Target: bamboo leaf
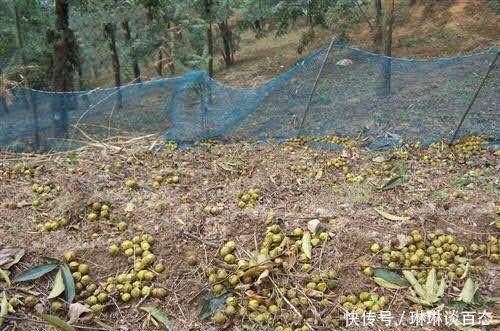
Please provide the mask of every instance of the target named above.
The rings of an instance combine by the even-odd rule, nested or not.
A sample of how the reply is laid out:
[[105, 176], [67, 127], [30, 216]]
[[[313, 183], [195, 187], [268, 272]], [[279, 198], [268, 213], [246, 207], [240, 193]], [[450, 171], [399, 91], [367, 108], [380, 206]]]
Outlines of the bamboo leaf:
[[384, 211], [379, 208], [374, 208], [374, 210], [384, 218], [394, 221], [407, 221], [411, 219], [410, 217], [398, 216], [388, 213]]
[[73, 277], [69, 268], [66, 264], [60, 266], [60, 270], [62, 271], [62, 276], [64, 281], [65, 289], [65, 296], [66, 300], [70, 305], [73, 301], [75, 296], [75, 286]]
[[307, 256], [308, 260], [312, 258], [312, 252], [311, 235], [309, 231], [305, 231], [302, 238], [302, 249], [303, 253]]
[[52, 299], [57, 297], [64, 292], [65, 288], [64, 282], [61, 269], [60, 268], [56, 275], [53, 288], [49, 294], [48, 299]]
[[44, 320], [50, 325], [61, 331], [75, 331], [77, 330], [68, 324], [68, 323], [56, 316], [48, 314], [39, 314], [41, 315], [37, 315]]
[[375, 268], [374, 270], [373, 268], [374, 276], [375, 277], [380, 278], [384, 280], [395, 284], [401, 286], [408, 286], [410, 285], [408, 281], [404, 278], [395, 273], [391, 272], [386, 269], [380, 268]]
[[161, 323], [164, 329], [168, 331], [172, 330], [171, 322], [167, 315], [159, 309], [155, 307], [141, 307], [141, 309], [145, 311], [151, 315], [154, 319]]
[[55, 269], [56, 269], [59, 264], [60, 263], [52, 262], [50, 263], [41, 265], [37, 265], [26, 271], [14, 279], [14, 282], [19, 282], [35, 280], [35, 279], [39, 278]]

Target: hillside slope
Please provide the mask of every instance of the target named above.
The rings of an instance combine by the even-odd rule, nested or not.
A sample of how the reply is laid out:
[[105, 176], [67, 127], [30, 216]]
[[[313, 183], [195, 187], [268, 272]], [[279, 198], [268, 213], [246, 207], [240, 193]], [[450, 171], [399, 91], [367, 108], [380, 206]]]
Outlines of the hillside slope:
[[[424, 58], [450, 56], [469, 54], [489, 48], [497, 48], [500, 44], [498, 36], [500, 31], [498, 8], [494, 8], [493, 1], [472, 0], [422, 1], [410, 8], [407, 0], [396, 1], [396, 12], [393, 39], [393, 56]], [[301, 36], [305, 29], [304, 24], [299, 21], [286, 36], [279, 37], [269, 34], [264, 38], [256, 40], [252, 32], [247, 32], [242, 35], [241, 48], [236, 57], [237, 63], [228, 69], [221, 66], [215, 77], [230, 86], [254, 86], [273, 78], [289, 69], [296, 62], [312, 51], [327, 44], [336, 33], [325, 29], [317, 28], [315, 40], [307, 47], [303, 54], [297, 54], [297, 48]], [[373, 51], [378, 49], [374, 46], [370, 25], [365, 21], [351, 28], [348, 42], [356, 47]], [[371, 25], [374, 25], [373, 13], [369, 10], [366, 14], [370, 19]]]

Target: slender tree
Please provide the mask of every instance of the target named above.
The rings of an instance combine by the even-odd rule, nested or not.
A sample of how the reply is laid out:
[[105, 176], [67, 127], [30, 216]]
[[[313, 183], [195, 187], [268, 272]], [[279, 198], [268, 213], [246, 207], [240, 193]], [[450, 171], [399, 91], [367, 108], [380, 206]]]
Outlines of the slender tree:
[[374, 1], [375, 7], [375, 27], [373, 43], [375, 49], [379, 50], [382, 48], [381, 45], [383, 33], [382, 26], [382, 0], [376, 0]]
[[[75, 36], [69, 25], [69, 16], [70, 8], [69, 0], [55, 0], [55, 14], [56, 18], [55, 31], [52, 31], [50, 39], [54, 50], [52, 64], [52, 87], [54, 91], [60, 91], [65, 92], [74, 90], [74, 71], [77, 66], [78, 60], [78, 48]], [[56, 137], [62, 138], [67, 136], [69, 128], [68, 115], [68, 111], [75, 106], [75, 100], [71, 99], [69, 95], [61, 94], [57, 98], [53, 98], [54, 102], [52, 107], [54, 114], [54, 123], [56, 130]]]
[[53, 70], [52, 83], [53, 81], [53, 90], [58, 91], [72, 91], [74, 87], [73, 84], [73, 70], [72, 65], [74, 61], [72, 54], [76, 45], [76, 41], [73, 33], [69, 26], [69, 4], [68, 0], [56, 0], [55, 3], [56, 27], [55, 34], [55, 39], [53, 42], [54, 51]]
[[214, 76], [214, 41], [212, 27], [212, 0], [204, 0], [205, 13], [207, 20], [207, 37], [208, 57], [209, 55], [208, 62], [208, 72], [209, 76], [213, 78]]
[[113, 69], [115, 85], [118, 89], [117, 98], [118, 103], [118, 107], [121, 108], [122, 106], [122, 97], [120, 92], [121, 82], [121, 75], [120, 62], [116, 42], [116, 25], [113, 23], [105, 23], [103, 27], [105, 39], [108, 41], [108, 46], [111, 52], [112, 65]]
[[[133, 49], [133, 43], [130, 24], [128, 17], [126, 17], [122, 22], [122, 27], [124, 34], [124, 40], [129, 50], [129, 55], [132, 66], [134, 77], [134, 82], [141, 82], [141, 73], [137, 57]], [[118, 0], [115, 0], [115, 5], [118, 7], [120, 4]]]
[[222, 55], [226, 65], [227, 66], [234, 64], [234, 58], [235, 48], [233, 44], [233, 38], [232, 31], [229, 25], [229, 20], [225, 19], [224, 21], [218, 23], [219, 29], [220, 30], [223, 44]]
[[386, 57], [384, 61], [384, 95], [390, 95], [391, 83], [391, 66], [392, 46], [392, 37], [394, 20], [395, 0], [387, 0], [386, 13], [384, 28], [384, 53]]

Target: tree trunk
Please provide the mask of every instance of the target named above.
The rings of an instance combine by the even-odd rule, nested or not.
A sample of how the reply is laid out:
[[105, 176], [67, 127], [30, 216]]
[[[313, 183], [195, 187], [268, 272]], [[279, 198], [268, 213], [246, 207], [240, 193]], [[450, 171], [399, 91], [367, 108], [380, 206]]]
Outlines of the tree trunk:
[[104, 36], [108, 41], [108, 45], [110, 50], [112, 54], [112, 65], [114, 74], [115, 86], [119, 89], [117, 94], [118, 98], [118, 107], [121, 108], [122, 106], [122, 99], [120, 91], [121, 83], [120, 65], [119, 58], [116, 45], [116, 25], [112, 23], [105, 23], [104, 26]]
[[223, 41], [223, 49], [222, 53], [226, 66], [231, 66], [234, 62], [234, 48], [232, 42], [232, 32], [230, 27], [229, 26], [228, 19], [223, 22], [218, 23], [221, 34]]
[[210, 22], [207, 29], [207, 43], [209, 56], [208, 63], [208, 73], [211, 78], [215, 77], [214, 76], [214, 46], [212, 29], [212, 25]]
[[384, 63], [384, 92], [385, 96], [390, 95], [391, 81], [391, 66], [392, 46], [392, 38], [394, 18], [395, 0], [387, 0], [387, 8], [385, 21], [384, 34], [384, 52], [385, 56]]
[[69, 7], [68, 0], [56, 0], [56, 39], [54, 42], [54, 56], [53, 87], [54, 91], [69, 91], [73, 90], [73, 77], [71, 68], [70, 49], [70, 44], [72, 37], [72, 33], [69, 27]]
[[[74, 87], [73, 84], [73, 72], [71, 54], [76, 41], [72, 32], [69, 27], [69, 4], [68, 0], [56, 0], [55, 3], [56, 26], [53, 44], [54, 50], [52, 80], [52, 89], [55, 91], [72, 91]], [[54, 114], [55, 137], [67, 137], [69, 127], [68, 120], [68, 108], [67, 99], [64, 95], [60, 95], [54, 99], [55, 104], [52, 106]]]
[[16, 25], [16, 34], [18, 45], [18, 47], [21, 51], [21, 56], [23, 64], [24, 65], [26, 65], [26, 61], [24, 51], [24, 42], [22, 34], [22, 30], [18, 5], [19, 4], [14, 3], [14, 9]]
[[382, 49], [381, 43], [383, 34], [382, 29], [382, 0], [375, 0], [375, 12], [376, 10], [375, 23], [376, 27], [375, 27], [373, 43], [375, 49], [380, 50]]
[[[1, 68], [0, 69], [0, 112], [2, 112], [2, 111], [8, 114], [9, 112], [8, 105], [6, 101], [7, 88], [8, 87], [4, 86], [4, 81], [3, 72]], [[4, 95], [5, 93], [5, 97]]]
[[160, 76], [164, 75], [163, 74], [163, 65], [164, 63], [162, 50], [160, 48], [158, 51], [158, 59], [156, 67], [157, 73]]
[[253, 26], [255, 31], [255, 35], [256, 39], [259, 39], [263, 37], [263, 31], [262, 24], [260, 19], [256, 19], [258, 20], [255, 20]]
[[4, 97], [2, 96], [4, 95], [0, 95], [0, 110], [1, 110], [7, 114], [9, 113], [8, 105], [7, 104]]
[[212, 6], [211, 0], [205, 0], [205, 13], [208, 21], [207, 34], [207, 43], [209, 59], [208, 60], [208, 73], [211, 78], [215, 77], [214, 76], [214, 67], [213, 63], [214, 59], [214, 44], [212, 28], [211, 17], [211, 4]]
[[174, 46], [174, 42], [175, 36], [173, 31], [171, 28], [171, 23], [167, 21], [167, 34], [166, 57], [167, 65], [170, 70], [171, 74], [174, 75], [175, 73], [175, 65]]
[[[135, 55], [133, 52], [130, 56], [131, 59], [134, 76], [134, 82], [138, 83], [141, 82], [141, 73], [140, 69], [139, 64]], [[131, 36], [130, 25], [128, 20], [126, 20], [122, 22], [122, 26], [124, 31], [124, 36], [125, 42], [129, 48], [130, 49], [132, 45], [132, 40]]]

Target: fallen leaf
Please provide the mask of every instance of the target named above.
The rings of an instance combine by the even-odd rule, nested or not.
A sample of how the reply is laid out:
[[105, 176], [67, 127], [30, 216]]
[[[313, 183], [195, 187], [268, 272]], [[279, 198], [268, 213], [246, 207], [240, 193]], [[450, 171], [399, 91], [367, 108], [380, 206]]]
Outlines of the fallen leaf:
[[8, 288], [9, 287], [11, 286], [10, 276], [10, 272], [6, 270], [4, 270], [0, 268], [0, 280], [3, 279], [6, 283]]
[[49, 272], [57, 268], [59, 264], [59, 263], [55, 262], [51, 262], [51, 263], [41, 265], [37, 265], [24, 272], [20, 275], [17, 276], [14, 280], [14, 282], [20, 282], [33, 280], [39, 278]]
[[385, 288], [392, 289], [401, 289], [405, 287], [403, 286], [397, 285], [395, 284], [378, 277], [374, 277], [373, 279], [376, 284]]
[[468, 278], [464, 285], [464, 286], [459, 296], [458, 301], [461, 301], [467, 304], [469, 304], [473, 303], [475, 294], [477, 290], [477, 286], [471, 278]]
[[72, 276], [72, 274], [69, 268], [66, 264], [60, 266], [60, 270], [62, 271], [62, 276], [64, 281], [65, 289], [65, 293], [66, 301], [71, 304], [73, 302], [75, 295], [75, 285], [74, 280]]
[[68, 323], [56, 316], [48, 314], [39, 314], [38, 316], [44, 320], [49, 324], [57, 329], [61, 331], [75, 331], [77, 330], [68, 324]]
[[425, 306], [432, 306], [439, 302], [444, 293], [446, 286], [445, 280], [443, 277], [438, 285], [436, 277], [436, 270], [432, 268], [427, 277], [425, 284], [420, 284], [415, 277], [411, 271], [407, 270], [403, 270], [403, 274], [413, 288], [413, 296], [408, 297], [411, 301]]
[[402, 176], [398, 176], [391, 179], [380, 188], [380, 190], [385, 191], [392, 189], [402, 184], [403, 182], [403, 178]]
[[24, 249], [18, 248], [4, 248], [0, 250], [0, 266], [4, 269], [8, 269], [19, 262], [22, 257], [23, 257], [25, 253]]
[[227, 298], [231, 294], [227, 293], [217, 297], [211, 296], [203, 302], [199, 316], [202, 320], [207, 318], [213, 315], [218, 308], [224, 304]]
[[317, 233], [319, 230], [321, 226], [321, 223], [319, 219], [313, 219], [309, 221], [308, 222], [307, 227], [310, 232], [313, 233]]
[[171, 322], [167, 315], [159, 309], [155, 307], [141, 307], [141, 309], [145, 311], [151, 315], [154, 319], [161, 323], [164, 329], [168, 331], [172, 330]]
[[410, 217], [401, 216], [397, 216], [386, 212], [378, 208], [374, 208], [374, 210], [384, 218], [394, 221], [407, 221], [411, 219]]
[[410, 285], [410, 283], [404, 278], [395, 273], [389, 271], [385, 269], [379, 268], [375, 268], [374, 270], [373, 268], [374, 276], [375, 277], [381, 279], [394, 284], [397, 285], [405, 287]]
[[255, 284], [260, 285], [262, 282], [262, 280], [269, 276], [269, 269], [267, 269], [263, 271], [259, 276], [256, 282], [255, 283]]
[[9, 308], [9, 305], [6, 293], [6, 291], [3, 291], [3, 294], [2, 299], [0, 305], [0, 327], [2, 326], [4, 319], [7, 316]]
[[52, 299], [57, 297], [64, 292], [65, 288], [65, 286], [61, 268], [57, 273], [54, 281], [54, 285], [50, 293], [49, 294], [48, 299]]
[[80, 303], [73, 303], [69, 305], [68, 314], [69, 319], [68, 323], [70, 324], [74, 324], [79, 321], [81, 316], [91, 311], [89, 307]]
[[125, 211], [128, 212], [133, 212], [135, 209], [135, 205], [131, 202], [130, 202], [126, 204]]
[[407, 245], [408, 241], [408, 236], [407, 236], [404, 234], [398, 234], [397, 237], [398, 242], [396, 247], [397, 249], [401, 249]]
[[305, 231], [302, 238], [302, 250], [309, 260], [310, 259], [312, 258], [312, 252], [311, 235], [309, 231]]
[[308, 297], [318, 298], [322, 298], [324, 297], [324, 293], [320, 291], [312, 289], [307, 288], [305, 289], [304, 290], [304, 294]]

